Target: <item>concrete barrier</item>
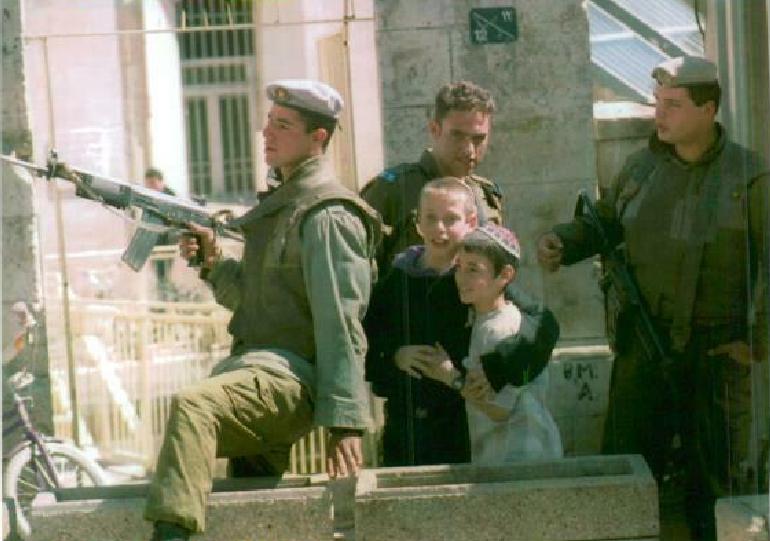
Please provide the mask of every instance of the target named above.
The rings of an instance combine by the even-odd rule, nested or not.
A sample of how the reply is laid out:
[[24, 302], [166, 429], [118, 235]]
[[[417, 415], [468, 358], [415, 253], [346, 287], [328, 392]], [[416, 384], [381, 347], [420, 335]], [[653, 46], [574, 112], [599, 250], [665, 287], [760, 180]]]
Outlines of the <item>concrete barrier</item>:
[[768, 495], [756, 495], [752, 496], [742, 496], [719, 499], [716, 504], [715, 510], [717, 525], [717, 541], [769, 541], [770, 537], [768, 524], [769, 516], [769, 504]]
[[[331, 495], [324, 480], [309, 475], [281, 480], [234, 479], [217, 481], [208, 502], [206, 532], [194, 539], [204, 541], [257, 541], [328, 541], [332, 538]], [[147, 484], [135, 484], [59, 491], [56, 502], [37, 502], [33, 505], [31, 522], [34, 540], [39, 541], [147, 541], [151, 537], [152, 526], [142, 518]]]
[[608, 405], [608, 393], [613, 361], [612, 353], [606, 344], [585, 345], [562, 347], [555, 350], [548, 366], [549, 382], [546, 405], [553, 416], [560, 430], [565, 456], [595, 455], [600, 453], [603, 427]]
[[571, 457], [560, 461], [524, 462], [498, 467], [475, 467], [471, 465], [434, 466], [367, 470], [360, 475], [356, 492], [355, 513], [356, 541], [386, 541], [399, 540], [442, 541], [448, 539], [524, 541], [653, 540], [660, 534], [656, 483], [641, 456], [617, 456]]

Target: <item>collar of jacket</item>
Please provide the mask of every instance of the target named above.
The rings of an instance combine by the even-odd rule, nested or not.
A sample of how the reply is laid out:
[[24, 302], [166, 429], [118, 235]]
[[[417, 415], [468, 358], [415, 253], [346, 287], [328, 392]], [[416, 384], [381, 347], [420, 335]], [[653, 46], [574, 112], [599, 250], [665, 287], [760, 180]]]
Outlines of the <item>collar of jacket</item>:
[[425, 174], [427, 178], [431, 179], [438, 178], [442, 176], [439, 170], [438, 164], [432, 152], [432, 149], [428, 148], [423, 151], [418, 164]]
[[[439, 170], [438, 164], [430, 148], [423, 151], [419, 161], [419, 165], [428, 179], [435, 179], [443, 176]], [[501, 195], [499, 189], [495, 183], [488, 179], [472, 172], [467, 176], [483, 187], [489, 187], [492, 191], [498, 195]]]
[[726, 141], [726, 135], [725, 130], [720, 123], [715, 122], [715, 127], [717, 131], [717, 135], [716, 139], [710, 148], [695, 162], [687, 162], [681, 159], [676, 153], [673, 145], [662, 141], [658, 138], [657, 133], [653, 133], [650, 137], [649, 142], [649, 147], [652, 152], [658, 154], [664, 154], [667, 158], [685, 169], [690, 169], [709, 164], [717, 158], [724, 148]]
[[287, 179], [282, 181], [281, 185], [256, 206], [239, 218], [233, 220], [230, 224], [240, 227], [256, 219], [273, 213], [296, 201], [300, 193], [307, 191], [320, 184], [331, 181], [326, 160], [323, 156], [316, 156], [307, 159], [299, 164]]

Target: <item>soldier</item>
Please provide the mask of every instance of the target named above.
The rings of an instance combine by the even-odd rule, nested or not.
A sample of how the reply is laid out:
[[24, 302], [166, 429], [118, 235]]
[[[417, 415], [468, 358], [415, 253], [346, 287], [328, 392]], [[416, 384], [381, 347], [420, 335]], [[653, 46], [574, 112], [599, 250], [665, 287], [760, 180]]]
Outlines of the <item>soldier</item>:
[[153, 540], [180, 540], [204, 529], [206, 498], [211, 489], [215, 457], [249, 457], [253, 473], [277, 477], [287, 468], [290, 446], [314, 426], [329, 427], [327, 471], [333, 478], [355, 475], [362, 463], [361, 436], [368, 422], [368, 400], [362, 372], [366, 343], [361, 323], [369, 298], [375, 249], [381, 226], [375, 211], [336, 181], [325, 166], [324, 154], [343, 104], [338, 92], [323, 83], [305, 80], [286, 80], [267, 85], [267, 96], [273, 101], [264, 130], [266, 160], [283, 184], [238, 221], [246, 239], [242, 260], [223, 259], [210, 230], [194, 227], [198, 238], [179, 241], [183, 257], [192, 258], [202, 249], [202, 276], [212, 287], [217, 301], [234, 311], [228, 330], [233, 335], [232, 355], [215, 367], [210, 378], [184, 389], [174, 397], [153, 483], [148, 494], [145, 517], [155, 524]]
[[[700, 57], [684, 56], [663, 62], [653, 70], [656, 104], [655, 131], [647, 147], [629, 157], [610, 191], [597, 204], [598, 215], [613, 244], [625, 243], [626, 258], [657, 328], [674, 359], [670, 371], [643, 362], [643, 346], [633, 328], [635, 319], [623, 310], [613, 319], [615, 354], [608, 413], [602, 442], [605, 453], [642, 453], [660, 482], [675, 431], [680, 435], [683, 448], [689, 523], [697, 539], [714, 539], [714, 499], [742, 488], [740, 480], [747, 475], [745, 465], [750, 414], [750, 363], [767, 357], [767, 292], [758, 291], [758, 269], [768, 270], [767, 216], [768, 170], [756, 155], [729, 140], [724, 128], [715, 120], [721, 94], [715, 65]], [[558, 225], [539, 239], [538, 257], [542, 266], [551, 271], [595, 255], [600, 237], [579, 217], [570, 223]]]
[[[445, 84], [436, 95], [433, 116], [427, 124], [433, 147], [423, 151], [419, 162], [401, 164], [386, 170], [369, 182], [360, 195], [380, 213], [391, 232], [383, 241], [378, 252], [378, 264], [381, 276], [387, 276], [394, 257], [410, 246], [423, 244], [416, 228], [416, 211], [422, 188], [431, 180], [446, 176], [460, 178], [473, 191], [479, 224], [492, 221], [502, 225], [503, 217], [501, 192], [495, 183], [473, 173], [484, 157], [488, 146], [495, 104], [489, 92], [472, 82], [461, 81]], [[559, 327], [552, 313], [515, 286], [511, 285], [506, 293], [523, 312], [521, 332], [500, 342], [493, 352], [484, 356], [483, 363], [485, 374], [496, 391], [506, 384], [521, 385], [538, 376], [545, 367], [559, 334]], [[455, 412], [459, 419], [464, 419], [464, 410], [459, 406]], [[412, 414], [420, 417], [425, 415], [415, 407]], [[464, 423], [459, 422], [454, 425], [460, 430]]]
[[444, 85], [436, 95], [433, 116], [428, 123], [428, 130], [433, 143], [432, 148], [424, 150], [418, 162], [401, 164], [384, 171], [367, 184], [360, 195], [381, 213], [384, 223], [391, 227], [392, 232], [383, 242], [378, 252], [378, 264], [382, 274], [389, 268], [394, 256], [410, 246], [422, 244], [415, 227], [415, 212], [422, 188], [430, 180], [446, 176], [461, 178], [472, 188], [475, 196], [480, 224], [490, 220], [502, 224], [502, 195], [496, 183], [473, 173], [484, 157], [488, 146], [495, 104], [489, 92], [471, 82], [461, 81]]

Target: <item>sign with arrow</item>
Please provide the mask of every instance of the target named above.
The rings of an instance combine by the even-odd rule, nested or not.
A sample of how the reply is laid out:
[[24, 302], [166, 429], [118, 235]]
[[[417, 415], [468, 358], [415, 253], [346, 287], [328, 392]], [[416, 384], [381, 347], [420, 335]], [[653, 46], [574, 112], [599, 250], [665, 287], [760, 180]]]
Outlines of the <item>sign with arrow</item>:
[[470, 40], [472, 44], [491, 44], [511, 42], [516, 40], [518, 36], [516, 17], [516, 13], [514, 7], [500, 7], [498, 8], [474, 8], [469, 11], [469, 18]]

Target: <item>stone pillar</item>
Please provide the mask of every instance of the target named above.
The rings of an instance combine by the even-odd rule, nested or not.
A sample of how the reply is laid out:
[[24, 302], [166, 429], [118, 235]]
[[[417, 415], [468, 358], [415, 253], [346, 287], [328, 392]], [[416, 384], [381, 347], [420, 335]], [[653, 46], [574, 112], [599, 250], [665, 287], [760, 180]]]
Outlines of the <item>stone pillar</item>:
[[[592, 87], [587, 18], [579, 0], [444, 0], [427, 3], [408, 0], [376, 0], [377, 41], [382, 93], [385, 159], [387, 165], [418, 159], [421, 148], [428, 144], [426, 123], [436, 91], [446, 81], [469, 79], [491, 91], [497, 103], [491, 146], [479, 173], [498, 182], [504, 194], [508, 226], [517, 232], [523, 244], [523, 266], [518, 278], [525, 288], [542, 297], [560, 319], [563, 340], [594, 340], [603, 338], [601, 298], [590, 265], [586, 263], [544, 277], [536, 261], [536, 238], [554, 224], [571, 218], [578, 189], [596, 190], [596, 163], [592, 124]], [[519, 31], [515, 42], [481, 45], [470, 43], [469, 12], [473, 7], [514, 7]]]
[[[720, 120], [726, 126], [728, 135], [735, 141], [760, 154], [766, 163], [770, 163], [770, 136], [766, 121], [770, 112], [770, 1], [742, 2], [724, 2], [720, 0], [710, 0], [707, 5], [706, 56], [717, 62], [723, 94], [720, 109]], [[749, 461], [767, 477], [770, 442], [770, 365], [765, 358], [765, 363], [757, 363], [752, 368], [752, 397], [753, 421]], [[764, 281], [770, 284], [770, 269], [760, 269]], [[766, 223], [764, 236], [765, 242], [770, 244], [770, 223]], [[766, 297], [758, 300], [765, 304], [764, 310], [768, 312], [770, 300]]]
[[[42, 291], [39, 260], [38, 222], [33, 203], [33, 188], [29, 178], [21, 178], [4, 161], [0, 170], [2, 191], [2, 319], [3, 375], [16, 370], [23, 364], [35, 374], [36, 381], [30, 392], [34, 398], [33, 420], [41, 431], [52, 433], [52, 417], [50, 387], [48, 380], [47, 340], [44, 329], [45, 315], [42, 310], [35, 313], [38, 325], [31, 344], [10, 365], [5, 361], [14, 352], [13, 339], [21, 329], [18, 318], [10, 309], [16, 301], [24, 301], [32, 308], [40, 308], [42, 304]], [[8, 154], [15, 151], [20, 158], [28, 158], [32, 152], [25, 96], [23, 64], [23, 43], [21, 39], [21, 8], [18, 0], [3, 1], [2, 39], [2, 154]], [[15, 442], [16, 434], [3, 442], [6, 449]], [[4, 402], [11, 400], [4, 394]]]

